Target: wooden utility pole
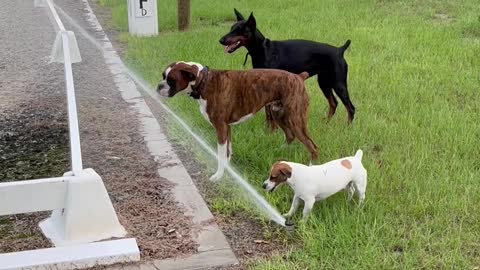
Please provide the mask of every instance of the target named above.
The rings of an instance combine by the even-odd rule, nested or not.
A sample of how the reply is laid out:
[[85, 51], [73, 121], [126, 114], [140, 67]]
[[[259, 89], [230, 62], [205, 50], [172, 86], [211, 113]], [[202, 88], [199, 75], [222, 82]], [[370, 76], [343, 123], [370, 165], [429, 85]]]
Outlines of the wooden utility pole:
[[190, 0], [177, 0], [178, 7], [177, 8], [177, 13], [178, 29], [179, 31], [183, 31], [188, 30], [190, 23]]

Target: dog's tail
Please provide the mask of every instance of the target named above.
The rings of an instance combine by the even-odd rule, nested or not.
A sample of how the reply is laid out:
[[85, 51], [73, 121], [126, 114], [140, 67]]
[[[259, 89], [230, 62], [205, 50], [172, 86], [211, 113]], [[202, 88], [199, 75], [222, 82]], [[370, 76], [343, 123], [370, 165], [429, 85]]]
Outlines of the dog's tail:
[[342, 57], [344, 53], [348, 48], [350, 46], [351, 40], [347, 40], [345, 44], [339, 48], [341, 56], [342, 54]]
[[358, 149], [354, 157], [360, 161], [362, 160], [363, 155], [363, 151], [360, 149]]
[[304, 71], [305, 72], [303, 72], [297, 75], [304, 81], [309, 77], [309, 73]]

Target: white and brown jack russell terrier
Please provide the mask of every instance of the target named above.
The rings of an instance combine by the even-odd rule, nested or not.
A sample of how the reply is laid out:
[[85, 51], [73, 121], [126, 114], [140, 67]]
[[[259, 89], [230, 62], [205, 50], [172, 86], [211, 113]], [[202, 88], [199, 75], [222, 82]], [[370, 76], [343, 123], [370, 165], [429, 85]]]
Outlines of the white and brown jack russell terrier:
[[316, 159], [318, 153], [317, 146], [310, 138], [307, 131], [307, 114], [309, 101], [304, 85], [304, 81], [309, 75], [305, 72], [298, 75], [281, 70], [269, 69], [258, 69], [237, 71], [233, 70], [210, 70], [200, 64], [191, 62], [177, 62], [168, 65], [162, 75], [163, 79], [156, 89], [161, 96], [172, 97], [180, 92], [186, 93], [199, 101], [200, 105], [200, 110], [205, 119], [215, 128], [217, 137], [218, 164], [217, 171], [210, 179], [217, 180], [223, 176], [225, 168], [232, 155], [231, 136], [231, 126], [242, 122], [251, 117], [267, 104], [275, 104], [271, 112], [271, 117], [266, 119], [277, 125], [283, 129], [288, 144], [296, 138], [304, 144], [310, 153], [312, 161]]
[[285, 183], [293, 189], [294, 193], [293, 201], [290, 210], [284, 216], [288, 218], [294, 214], [299, 206], [300, 200], [304, 200], [303, 221], [307, 217], [316, 201], [323, 200], [342, 190], [348, 191], [348, 200], [352, 200], [354, 191], [357, 195], [361, 204], [364, 201], [367, 182], [367, 172], [361, 162], [363, 154], [362, 150], [358, 150], [354, 156], [334, 160], [321, 165], [309, 166], [297, 163], [282, 161], [277, 162], [272, 166], [268, 179], [264, 181], [263, 188], [271, 192], [275, 190], [278, 186]]

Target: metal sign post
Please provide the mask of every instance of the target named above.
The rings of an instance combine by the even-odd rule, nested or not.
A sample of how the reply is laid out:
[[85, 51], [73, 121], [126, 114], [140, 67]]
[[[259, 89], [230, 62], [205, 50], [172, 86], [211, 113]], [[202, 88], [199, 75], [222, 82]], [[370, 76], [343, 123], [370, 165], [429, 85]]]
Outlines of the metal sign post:
[[150, 36], [158, 34], [158, 28], [157, 5], [157, 0], [128, 0], [128, 15], [129, 33], [133, 35], [142, 36]]

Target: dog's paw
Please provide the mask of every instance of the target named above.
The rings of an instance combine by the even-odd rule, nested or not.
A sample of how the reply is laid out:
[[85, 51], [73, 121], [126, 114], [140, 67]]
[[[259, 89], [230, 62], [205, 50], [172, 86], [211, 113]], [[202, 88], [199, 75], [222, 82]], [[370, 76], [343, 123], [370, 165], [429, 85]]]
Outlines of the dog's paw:
[[293, 215], [289, 213], [284, 213], [286, 214], [281, 215], [286, 218], [289, 218]]

